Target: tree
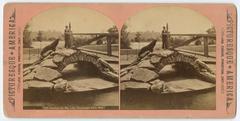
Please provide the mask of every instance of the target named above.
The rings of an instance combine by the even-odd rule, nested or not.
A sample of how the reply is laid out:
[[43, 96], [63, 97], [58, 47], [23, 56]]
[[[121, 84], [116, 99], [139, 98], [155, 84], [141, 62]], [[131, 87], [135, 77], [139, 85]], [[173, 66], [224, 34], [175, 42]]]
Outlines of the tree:
[[[108, 29], [109, 34], [110, 33], [118, 33], [118, 30], [117, 26], [114, 26]], [[113, 39], [112, 43], [114, 44], [118, 43], [118, 36], [111, 36], [113, 37], [112, 41]]]
[[115, 26], [114, 26], [108, 29], [109, 34], [110, 32], [115, 33], [119, 32], [118, 31], [117, 27]]
[[205, 31], [209, 34], [216, 34], [216, 31], [214, 26], [210, 28]]
[[41, 42], [43, 39], [43, 32], [41, 31], [39, 31], [36, 39], [37, 39], [37, 41]]
[[134, 37], [135, 41], [136, 42], [140, 42], [141, 38], [141, 33], [139, 32], [137, 32], [136, 35], [135, 39]]
[[29, 30], [30, 25], [28, 24], [24, 27], [23, 36], [23, 47], [26, 48], [30, 48], [32, 44], [31, 37], [30, 39], [31, 32]]
[[[205, 31], [209, 34], [216, 34], [216, 30], [214, 26], [210, 28]], [[209, 40], [209, 44], [216, 44], [216, 39], [210, 38]]]
[[120, 47], [122, 49], [130, 49], [131, 47], [130, 46], [130, 42], [128, 38], [129, 32], [127, 32], [127, 28], [128, 28], [126, 24], [125, 23], [122, 27], [121, 32]]

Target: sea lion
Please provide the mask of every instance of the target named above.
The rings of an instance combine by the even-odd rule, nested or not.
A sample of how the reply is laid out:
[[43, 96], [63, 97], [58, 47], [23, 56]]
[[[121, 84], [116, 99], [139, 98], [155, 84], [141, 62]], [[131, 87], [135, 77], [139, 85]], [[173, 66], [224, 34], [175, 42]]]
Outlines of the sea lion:
[[60, 39], [56, 39], [56, 40], [52, 42], [52, 43], [48, 45], [43, 48], [40, 54], [42, 57], [45, 55], [43, 54], [51, 50], [54, 51], [55, 51]]
[[153, 39], [152, 42], [142, 48], [141, 49], [139, 53], [138, 52], [138, 56], [142, 56], [140, 55], [148, 51], [151, 52], [153, 52], [153, 50], [156, 44], [157, 40], [155, 39]]

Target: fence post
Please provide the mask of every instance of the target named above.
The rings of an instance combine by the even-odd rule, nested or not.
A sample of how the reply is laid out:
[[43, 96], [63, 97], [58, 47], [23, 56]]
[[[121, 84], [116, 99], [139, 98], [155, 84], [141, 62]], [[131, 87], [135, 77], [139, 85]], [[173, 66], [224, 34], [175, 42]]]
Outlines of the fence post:
[[127, 55], [127, 61], [128, 59], [128, 49], [126, 49]]
[[107, 34], [107, 52], [108, 56], [111, 56], [112, 54], [111, 44], [112, 42], [112, 37], [111, 32], [108, 36]]
[[204, 37], [204, 56], [208, 57], [209, 56], [208, 53], [208, 37]]
[[29, 55], [28, 59], [30, 64], [31, 61], [31, 52], [30, 54], [31, 49], [30, 51], [31, 48], [29, 46], [28, 50], [29, 52], [28, 56]]

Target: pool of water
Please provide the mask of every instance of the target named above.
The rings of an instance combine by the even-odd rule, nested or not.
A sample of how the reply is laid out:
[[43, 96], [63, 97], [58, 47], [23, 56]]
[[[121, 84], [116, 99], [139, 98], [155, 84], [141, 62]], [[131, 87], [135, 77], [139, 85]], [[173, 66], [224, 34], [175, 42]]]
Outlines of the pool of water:
[[136, 109], [143, 110], [159, 110], [176, 109], [183, 110], [187, 109], [198, 110], [214, 110], [216, 109], [216, 105], [215, 100], [216, 102], [216, 96], [215, 89], [210, 89], [212, 90], [207, 90], [200, 92], [192, 93], [172, 94], [168, 94], [162, 95], [150, 93], [142, 92], [141, 93], [137, 92], [122, 92], [121, 95], [121, 109], [130, 110], [138, 110]]

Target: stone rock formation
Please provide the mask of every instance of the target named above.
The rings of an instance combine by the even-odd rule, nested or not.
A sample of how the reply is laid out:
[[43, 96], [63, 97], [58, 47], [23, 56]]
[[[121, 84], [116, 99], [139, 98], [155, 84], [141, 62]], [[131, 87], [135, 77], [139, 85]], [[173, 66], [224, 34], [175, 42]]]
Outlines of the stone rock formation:
[[[201, 88], [210, 88], [215, 86], [215, 75], [213, 71], [206, 64], [195, 57], [190, 55], [183, 54], [177, 51], [173, 50], [163, 50], [159, 51], [149, 52], [139, 57], [131, 64], [128, 67], [121, 69], [120, 76], [120, 80], [121, 90], [146, 90], [151, 91], [155, 93], [162, 93], [181, 92], [194, 90], [198, 90], [200, 88], [194, 86], [194, 84], [205, 85]], [[167, 65], [172, 65], [170, 64], [174, 64], [174, 68], [180, 73], [188, 73], [200, 78], [207, 82], [200, 82], [196, 80], [188, 80], [184, 82], [184, 81], [179, 80], [178, 83], [180, 85], [176, 85], [175, 82], [165, 82], [164, 80], [160, 80], [160, 76], [159, 74], [162, 69]], [[184, 83], [189, 83], [189, 85]], [[193, 86], [188, 86], [192, 84]]]
[[[52, 92], [62, 92], [66, 93], [75, 92], [87, 91], [97, 89], [101, 89], [110, 88], [118, 86], [118, 75], [116, 70], [113, 69], [109, 63], [97, 56], [77, 49], [71, 49], [61, 48], [63, 49], [58, 49], [54, 51], [52, 50], [41, 54], [44, 55], [44, 56], [34, 63], [23, 70], [23, 80], [24, 90], [44, 90]], [[95, 66], [99, 76], [109, 81], [98, 80], [96, 79], [98, 82], [92, 82], [92, 80], [80, 80], [77, 82], [72, 82], [67, 80], [63, 78], [63, 70], [67, 65], [76, 63], [80, 63], [81, 62], [87, 62], [92, 64]]]

